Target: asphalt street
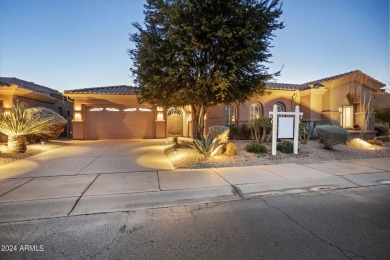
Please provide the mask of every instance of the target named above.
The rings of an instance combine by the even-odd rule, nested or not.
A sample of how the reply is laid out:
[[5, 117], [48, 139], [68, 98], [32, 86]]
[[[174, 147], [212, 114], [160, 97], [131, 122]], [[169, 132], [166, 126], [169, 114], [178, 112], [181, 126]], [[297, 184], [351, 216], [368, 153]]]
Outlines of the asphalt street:
[[235, 201], [120, 212], [83, 215], [34, 220], [0, 224], [0, 242], [1, 246], [0, 259], [390, 259], [390, 185], [378, 185], [374, 186], [272, 196], [265, 196]]

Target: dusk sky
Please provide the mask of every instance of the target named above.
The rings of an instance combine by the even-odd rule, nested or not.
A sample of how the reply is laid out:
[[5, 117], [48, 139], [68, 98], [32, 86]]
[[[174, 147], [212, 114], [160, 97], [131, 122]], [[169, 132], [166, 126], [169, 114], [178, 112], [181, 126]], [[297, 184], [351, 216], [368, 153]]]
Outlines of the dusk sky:
[[[133, 84], [129, 69], [132, 63], [127, 53], [128, 49], [134, 46], [129, 40], [129, 33], [135, 32], [132, 22], [143, 23], [143, 0], [0, 0], [0, 77], [15, 77], [59, 90], [91, 87]], [[389, 21], [389, 0], [284, 0], [282, 19], [286, 25], [284, 29], [277, 31], [273, 43], [270, 71], [274, 72], [283, 67], [281, 75], [276, 81], [284, 83], [301, 83], [358, 69], [384, 83], [390, 84]]]

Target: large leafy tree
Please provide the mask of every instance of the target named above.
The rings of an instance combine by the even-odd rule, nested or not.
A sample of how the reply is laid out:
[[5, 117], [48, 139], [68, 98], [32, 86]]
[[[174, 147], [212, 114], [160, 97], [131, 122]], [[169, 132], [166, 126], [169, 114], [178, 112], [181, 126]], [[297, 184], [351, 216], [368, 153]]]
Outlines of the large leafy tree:
[[204, 116], [208, 108], [222, 103], [243, 102], [255, 94], [263, 94], [265, 87], [265, 82], [275, 75], [269, 73], [266, 64], [271, 56], [270, 49], [274, 30], [283, 28], [283, 23], [277, 20], [282, 13], [279, 0], [148, 0], [145, 6], [145, 16], [144, 27], [137, 23], [133, 24], [138, 31], [130, 36], [130, 40], [134, 42], [136, 47], [128, 51], [134, 63], [132, 71], [141, 90], [139, 98], [140, 103], [146, 102], [152, 105], [165, 107], [191, 105], [193, 122], [193, 132], [195, 137], [204, 130]]

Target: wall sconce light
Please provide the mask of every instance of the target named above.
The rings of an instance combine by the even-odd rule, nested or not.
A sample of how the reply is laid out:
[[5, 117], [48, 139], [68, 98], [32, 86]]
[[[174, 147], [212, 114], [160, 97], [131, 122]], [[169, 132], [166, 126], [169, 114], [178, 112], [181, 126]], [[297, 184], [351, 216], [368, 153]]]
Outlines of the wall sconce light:
[[162, 112], [158, 112], [157, 114], [156, 121], [164, 121], [164, 117]]
[[75, 121], [81, 121], [82, 120], [81, 111], [75, 111], [74, 118], [75, 116]]

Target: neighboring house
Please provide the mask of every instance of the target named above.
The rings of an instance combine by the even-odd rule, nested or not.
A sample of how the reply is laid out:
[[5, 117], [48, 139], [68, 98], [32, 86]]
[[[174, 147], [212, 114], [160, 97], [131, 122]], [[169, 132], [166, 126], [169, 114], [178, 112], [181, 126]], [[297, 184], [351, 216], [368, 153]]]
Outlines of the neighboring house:
[[[205, 117], [206, 130], [211, 125], [236, 125], [240, 127], [251, 119], [263, 117], [268, 117], [275, 103], [279, 111], [293, 111], [298, 104], [304, 114], [302, 120], [304, 122], [310, 122], [325, 121], [342, 126], [354, 133], [354, 129], [361, 128], [368, 132], [374, 133], [374, 117], [372, 113], [374, 94], [386, 85], [357, 70], [346, 73], [302, 84], [267, 83], [267, 90], [271, 93], [261, 96], [255, 96], [242, 104], [218, 105], [209, 109]], [[75, 114], [73, 124], [73, 138], [78, 139], [144, 138], [163, 138], [174, 135], [178, 135], [191, 137], [192, 122], [190, 107], [166, 109], [137, 104], [137, 88], [128, 86], [113, 86], [70, 90], [65, 91], [65, 95], [74, 99], [74, 108]], [[365, 120], [366, 116], [368, 118], [366, 127]]]
[[[64, 137], [71, 138], [73, 111], [73, 102], [64, 96], [59, 91], [40, 85], [34, 83], [11, 77], [0, 77], [0, 104], [2, 108], [6, 110], [12, 108], [14, 103], [22, 102], [26, 103], [31, 107], [45, 107], [53, 110], [65, 118], [68, 122], [61, 136]], [[3, 134], [1, 141], [6, 141], [6, 137]]]

